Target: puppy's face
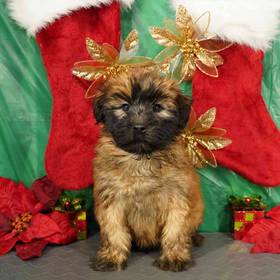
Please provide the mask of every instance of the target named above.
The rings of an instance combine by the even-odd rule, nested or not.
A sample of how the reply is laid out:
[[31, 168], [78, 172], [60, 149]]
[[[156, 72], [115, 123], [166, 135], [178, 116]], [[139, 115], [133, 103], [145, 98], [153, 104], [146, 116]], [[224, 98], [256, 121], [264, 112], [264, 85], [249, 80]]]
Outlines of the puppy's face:
[[139, 154], [150, 154], [155, 151], [165, 148], [179, 133], [186, 125], [188, 118], [190, 107], [188, 100], [183, 96], [174, 82], [165, 78], [161, 77], [155, 73], [145, 72], [140, 70], [129, 73], [125, 73], [115, 78], [112, 78], [106, 83], [97, 96], [94, 103], [94, 112], [97, 122], [103, 122], [105, 131], [111, 134], [117, 146], [122, 149], [130, 153]]

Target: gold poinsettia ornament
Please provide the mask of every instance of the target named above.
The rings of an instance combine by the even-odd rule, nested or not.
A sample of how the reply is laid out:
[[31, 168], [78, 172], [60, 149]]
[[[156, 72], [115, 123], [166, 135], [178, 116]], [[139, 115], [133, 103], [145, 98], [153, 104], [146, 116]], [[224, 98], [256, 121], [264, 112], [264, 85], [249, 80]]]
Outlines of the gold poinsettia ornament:
[[192, 18], [185, 7], [179, 5], [176, 11], [176, 20], [165, 20], [164, 28], [156, 27], [150, 27], [150, 33], [157, 43], [165, 47], [155, 58], [155, 61], [160, 65], [163, 72], [168, 73], [170, 77], [179, 81], [187, 80], [191, 80], [196, 69], [198, 69], [205, 74], [212, 77], [218, 77], [218, 73], [217, 66], [223, 65], [223, 58], [217, 53], [226, 49], [232, 45], [232, 44], [209, 35], [208, 30], [210, 23], [210, 13], [206, 12], [202, 15], [194, 22]]
[[200, 168], [204, 166], [209, 165], [213, 167], [217, 167], [217, 163], [214, 155], [212, 151], [221, 149], [231, 144], [233, 142], [229, 139], [224, 137], [226, 130], [224, 129], [213, 127], [215, 121], [216, 115], [216, 108], [213, 107], [206, 112], [198, 118], [193, 108], [191, 110], [189, 120], [186, 128], [182, 135], [181, 135], [183, 143], [185, 146], [188, 156], [192, 162], [195, 167]]
[[136, 30], [132, 30], [124, 41], [120, 52], [110, 44], [105, 43], [101, 45], [96, 43], [95, 41], [89, 38], [86, 39], [86, 44], [87, 50], [92, 59], [78, 62], [74, 64], [72, 71], [73, 75], [92, 82], [92, 83], [85, 95], [86, 98], [92, 98], [100, 87], [111, 77], [115, 76], [132, 68], [139, 67], [148, 67], [154, 65], [154, 61], [150, 58], [142, 56], [135, 56], [139, 46], [138, 32]]

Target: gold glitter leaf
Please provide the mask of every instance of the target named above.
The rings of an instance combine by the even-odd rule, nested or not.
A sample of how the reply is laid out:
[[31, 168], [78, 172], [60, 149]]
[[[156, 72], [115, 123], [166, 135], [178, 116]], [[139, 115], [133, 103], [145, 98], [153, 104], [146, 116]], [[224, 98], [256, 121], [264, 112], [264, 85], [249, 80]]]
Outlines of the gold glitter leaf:
[[203, 132], [211, 128], [215, 120], [216, 116], [216, 108], [214, 107], [210, 109], [202, 115], [199, 118], [194, 125], [193, 130], [196, 132]]
[[104, 55], [103, 53], [102, 46], [98, 45], [95, 41], [90, 38], [86, 38], [86, 42], [87, 50], [90, 55], [92, 58], [93, 59], [100, 59], [100, 60], [104, 59]]
[[190, 60], [186, 63], [186, 67], [184, 69], [184, 73], [182, 74], [185, 74], [184, 79], [187, 80], [191, 80], [193, 76], [196, 69], [196, 65], [194, 60]]
[[192, 163], [195, 167], [200, 168], [207, 165], [214, 167], [218, 166], [214, 155], [212, 151], [221, 149], [231, 144], [232, 142], [231, 140], [223, 136], [226, 132], [224, 129], [212, 127], [215, 120], [216, 114], [216, 108], [212, 108], [210, 109], [197, 119], [195, 112], [192, 107], [190, 114], [189, 121], [185, 130], [182, 134], [181, 138], [185, 146], [188, 158], [190, 159]]
[[192, 18], [189, 14], [187, 10], [184, 6], [180, 5], [179, 5], [176, 11], [176, 25], [181, 28], [181, 27], [185, 28], [189, 27], [192, 28], [193, 26], [193, 22]]
[[201, 63], [209, 67], [215, 67], [215, 65], [213, 57], [209, 56], [207, 52], [203, 51], [197, 53], [197, 57]]
[[127, 52], [128, 52], [138, 46], [139, 41], [138, 32], [136, 30], [132, 30], [124, 41], [123, 44], [124, 47]]
[[217, 53], [208, 53], [209, 57], [211, 57], [213, 59], [215, 66], [219, 66], [223, 65], [224, 61], [222, 57], [222, 56]]
[[231, 144], [232, 142], [231, 140], [223, 137], [207, 136], [197, 136], [197, 141], [203, 146], [210, 150], [216, 150], [221, 149]]
[[150, 30], [150, 32], [154, 40], [156, 40], [158, 44], [162, 45], [166, 47], [174, 46], [178, 40], [177, 36], [174, 34], [165, 29], [156, 27], [151, 27]]
[[187, 145], [186, 149], [188, 158], [192, 160], [192, 164], [197, 168], [202, 168], [204, 166], [205, 162], [203, 154], [199, 149], [194, 149], [189, 145]]
[[82, 66], [80, 67], [74, 67], [72, 71], [72, 74], [77, 77], [80, 78], [90, 81], [92, 81], [96, 79], [102, 75], [102, 72], [98, 69], [92, 66]]

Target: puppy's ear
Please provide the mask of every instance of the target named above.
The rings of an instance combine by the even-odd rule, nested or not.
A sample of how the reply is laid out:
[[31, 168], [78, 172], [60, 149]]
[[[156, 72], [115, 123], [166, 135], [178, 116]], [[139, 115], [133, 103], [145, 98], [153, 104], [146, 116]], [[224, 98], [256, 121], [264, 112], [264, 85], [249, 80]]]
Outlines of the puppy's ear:
[[93, 104], [93, 110], [95, 118], [97, 123], [104, 122], [105, 116], [105, 107], [104, 107], [106, 99], [104, 94], [100, 94], [95, 97]]
[[189, 117], [191, 105], [191, 101], [188, 97], [184, 96], [181, 94], [179, 94], [176, 100], [177, 104], [178, 111], [179, 115], [179, 127], [180, 129], [184, 129], [186, 127]]

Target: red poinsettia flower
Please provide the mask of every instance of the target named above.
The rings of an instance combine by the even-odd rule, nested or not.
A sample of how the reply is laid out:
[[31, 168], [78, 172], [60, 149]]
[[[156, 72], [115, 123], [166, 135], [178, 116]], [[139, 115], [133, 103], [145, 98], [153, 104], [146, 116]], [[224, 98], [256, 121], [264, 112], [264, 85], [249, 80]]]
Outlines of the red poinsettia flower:
[[255, 244], [251, 249], [251, 253], [271, 253], [280, 254], [280, 205], [273, 208], [268, 212], [264, 218], [258, 220], [251, 228], [243, 238], [242, 241]]
[[32, 183], [31, 190], [35, 196], [35, 198], [39, 201], [44, 204], [44, 209], [42, 210], [47, 210], [51, 209], [55, 205], [61, 194], [61, 188], [60, 188], [56, 185], [46, 176], [43, 177], [36, 180]]
[[67, 215], [57, 212], [53, 212], [49, 214], [40, 213], [41, 210], [45, 208], [44, 203], [38, 201], [32, 191], [28, 189], [21, 183], [17, 184], [10, 180], [0, 177], [0, 256], [5, 254], [15, 247], [18, 256], [25, 260], [36, 256], [40, 256], [45, 246], [49, 243], [62, 244], [66, 244], [76, 240], [76, 230], [72, 228], [68, 219]]

